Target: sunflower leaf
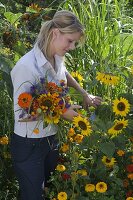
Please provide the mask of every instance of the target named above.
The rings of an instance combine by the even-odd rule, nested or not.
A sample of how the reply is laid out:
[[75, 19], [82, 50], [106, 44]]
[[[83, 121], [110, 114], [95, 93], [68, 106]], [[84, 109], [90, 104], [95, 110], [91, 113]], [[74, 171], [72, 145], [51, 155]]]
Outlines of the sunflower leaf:
[[99, 149], [109, 158], [111, 158], [113, 155], [115, 151], [115, 147], [114, 143], [110, 142], [103, 142], [105, 143], [100, 143], [99, 145]]

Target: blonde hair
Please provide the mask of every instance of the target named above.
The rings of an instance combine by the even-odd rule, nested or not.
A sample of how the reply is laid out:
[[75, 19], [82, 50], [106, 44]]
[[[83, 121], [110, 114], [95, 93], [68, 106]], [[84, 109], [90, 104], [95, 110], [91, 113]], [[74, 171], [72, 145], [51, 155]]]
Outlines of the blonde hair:
[[60, 10], [62, 11], [57, 11], [53, 17], [53, 19], [49, 21], [46, 21], [42, 26], [39, 34], [38, 35], [36, 42], [43, 53], [46, 57], [47, 59], [48, 57], [48, 50], [50, 42], [52, 38], [52, 29], [54, 28], [58, 28], [60, 32], [64, 33], [70, 33], [80, 32], [82, 38], [84, 35], [84, 30], [83, 26], [78, 19], [72, 12], [65, 10]]

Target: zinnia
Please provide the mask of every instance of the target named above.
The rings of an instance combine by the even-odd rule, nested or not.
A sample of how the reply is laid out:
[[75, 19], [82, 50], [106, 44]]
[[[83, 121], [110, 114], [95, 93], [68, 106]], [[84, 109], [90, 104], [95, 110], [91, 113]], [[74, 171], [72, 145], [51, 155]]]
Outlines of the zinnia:
[[67, 196], [66, 192], [62, 192], [58, 193], [58, 200], [67, 200]]

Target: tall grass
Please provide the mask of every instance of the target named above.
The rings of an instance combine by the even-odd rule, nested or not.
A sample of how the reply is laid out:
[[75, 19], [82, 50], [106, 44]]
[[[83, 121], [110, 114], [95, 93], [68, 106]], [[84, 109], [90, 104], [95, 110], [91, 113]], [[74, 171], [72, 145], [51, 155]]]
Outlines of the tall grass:
[[[81, 49], [77, 49], [71, 53], [72, 57], [68, 55], [67, 64], [70, 69], [75, 71], [78, 70], [82, 72], [84, 76], [85, 80], [85, 85], [84, 85], [87, 90], [97, 94], [100, 94], [104, 93], [104, 87], [99, 85], [95, 79], [96, 71], [100, 71], [110, 73], [121, 76], [121, 82], [119, 85], [119, 91], [126, 92], [127, 88], [126, 89], [125, 84], [120, 84], [123, 82], [125, 66], [126, 68], [127, 64], [127, 60], [128, 56], [132, 54], [132, 48], [133, 40], [131, 27], [132, 21], [131, 17], [127, 15], [125, 8], [128, 1], [124, 0], [116, 1], [118, 0], [112, 1], [107, 0], [95, 1], [86, 0], [77, 1], [71, 0], [73, 1], [67, 0], [59, 7], [72, 11], [79, 17], [80, 21], [84, 24], [86, 37], [85, 43]], [[118, 93], [118, 87], [114, 93], [114, 94]]]

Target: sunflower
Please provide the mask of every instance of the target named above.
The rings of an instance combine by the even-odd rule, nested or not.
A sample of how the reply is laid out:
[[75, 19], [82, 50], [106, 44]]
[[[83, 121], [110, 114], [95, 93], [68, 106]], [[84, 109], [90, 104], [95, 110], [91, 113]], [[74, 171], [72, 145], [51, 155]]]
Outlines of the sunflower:
[[58, 94], [54, 93], [54, 94], [47, 93], [49, 94], [44, 94], [40, 95], [38, 99], [37, 98], [39, 105], [39, 107], [43, 110], [41, 111], [45, 112], [50, 110], [51, 111], [55, 110], [54, 109], [58, 104], [60, 100], [60, 98], [58, 98]]
[[29, 6], [29, 8], [34, 10], [38, 12], [39, 12], [43, 9], [42, 8], [38, 6], [40, 5], [34, 3], [30, 3], [32, 4]]
[[121, 133], [122, 132], [124, 128], [126, 128], [128, 124], [128, 120], [126, 120], [123, 118], [124, 119], [116, 120], [115, 119], [115, 123], [113, 127], [112, 127], [108, 130], [108, 134], [112, 135], [112, 137], [114, 137]]
[[32, 98], [31, 94], [24, 92], [25, 93], [21, 93], [18, 98], [18, 105], [22, 108], [28, 108], [31, 104]]
[[116, 115], [125, 116], [129, 113], [130, 109], [130, 105], [127, 99], [121, 97], [119, 101], [119, 99], [115, 99], [113, 102], [113, 113], [114, 111]]
[[104, 73], [98, 72], [97, 71], [96, 80], [97, 80], [101, 82], [103, 82], [104, 77]]
[[114, 85], [118, 84], [119, 79], [120, 78], [110, 73], [105, 73], [97, 72], [96, 79], [102, 83], [106, 85]]
[[104, 182], [98, 182], [96, 185], [96, 191], [100, 193], [102, 193], [106, 192], [107, 188], [107, 184]]
[[73, 118], [73, 122], [74, 126], [80, 130], [82, 135], [87, 136], [88, 134], [89, 136], [92, 131], [91, 128], [89, 121], [85, 118], [84, 118], [79, 115], [78, 116]]
[[52, 123], [57, 124], [59, 122], [60, 118], [60, 115], [63, 113], [59, 110], [56, 109], [54, 110], [49, 114], [46, 114], [44, 117], [44, 121], [46, 121], [48, 123]]
[[102, 158], [102, 162], [104, 163], [106, 167], [113, 167], [113, 165], [114, 165], [116, 161], [115, 158], [113, 158], [109, 159], [108, 157], [104, 156]]
[[67, 193], [65, 192], [62, 192], [58, 193], [58, 197], [57, 195], [58, 200], [67, 200]]
[[75, 71], [77, 72], [71, 72], [72, 77], [76, 79], [76, 81], [81, 85], [79, 86], [83, 86], [83, 80], [84, 80], [82, 76], [79, 72]]
[[93, 184], [86, 184], [85, 187], [85, 191], [87, 192], [91, 192], [95, 191], [95, 185]]

